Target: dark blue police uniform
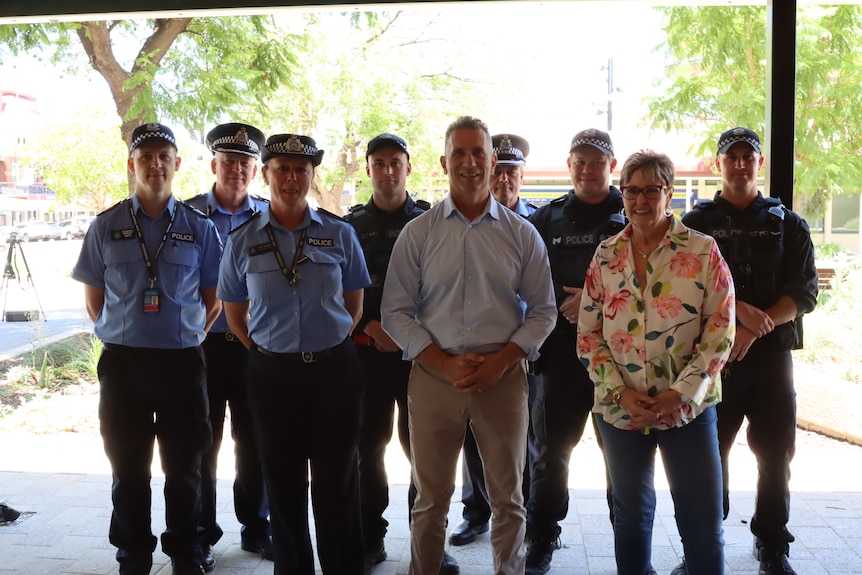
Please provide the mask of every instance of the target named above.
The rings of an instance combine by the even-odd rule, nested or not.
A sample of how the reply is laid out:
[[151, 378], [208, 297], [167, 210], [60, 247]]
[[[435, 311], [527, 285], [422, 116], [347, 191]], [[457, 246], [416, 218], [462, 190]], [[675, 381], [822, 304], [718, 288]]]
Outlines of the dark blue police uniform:
[[729, 453], [744, 418], [749, 420], [748, 443], [757, 460], [758, 470], [755, 509], [750, 525], [758, 546], [773, 555], [786, 553], [794, 538], [786, 527], [789, 517], [790, 495], [789, 488], [790, 464], [795, 452], [796, 404], [791, 349], [801, 347], [801, 315], [815, 308], [817, 293], [817, 276], [813, 247], [808, 226], [802, 218], [782, 205], [778, 198], [764, 198], [761, 194], [746, 208], [740, 209], [723, 199], [719, 191], [714, 201], [701, 201], [682, 220], [687, 226], [711, 235], [716, 241], [732, 273], [737, 299], [765, 311], [782, 296], [790, 296], [796, 304], [800, 319], [774, 327], [773, 331], [754, 342], [743, 360], [728, 363], [722, 373], [722, 402], [717, 406], [719, 443], [724, 481], [724, 505], [725, 519], [729, 510]]
[[[171, 197], [164, 211], [154, 220], [141, 207], [136, 195], [101, 213], [88, 230], [72, 278], [105, 291], [103, 308], [95, 323], [95, 335], [105, 343], [98, 367], [100, 386], [99, 418], [105, 450], [111, 463], [113, 479], [112, 497], [114, 505], [110, 528], [110, 542], [116, 546], [121, 573], [149, 573], [156, 542], [150, 524], [150, 480], [154, 439], [158, 439], [164, 479], [166, 531], [161, 536], [163, 550], [179, 565], [199, 565], [202, 537], [199, 524], [200, 461], [211, 440], [206, 393], [205, 361], [201, 345], [207, 315], [200, 291], [215, 287], [221, 248], [215, 226], [198, 211]], [[136, 230], [138, 226], [154, 269], [155, 283], [150, 280]], [[159, 290], [156, 299], [144, 297], [147, 289]]]
[[[275, 575], [313, 575], [314, 563], [308, 520], [309, 465], [319, 560], [324, 573], [358, 575], [364, 570], [359, 495], [357, 438], [359, 434], [362, 391], [359, 365], [349, 332], [354, 320], [344, 305], [343, 292], [365, 288], [370, 281], [357, 236], [351, 226], [337, 217], [308, 208], [303, 222], [293, 232], [280, 225], [268, 211], [256, 215], [230, 235], [221, 263], [218, 296], [226, 302], [250, 302], [249, 336], [254, 343], [248, 362], [249, 405], [254, 417], [255, 434], [270, 500]], [[275, 254], [277, 249], [288, 264], [294, 260], [298, 249], [302, 250], [294, 283], [286, 277]]]
[[[568, 469], [572, 451], [580, 440], [593, 406], [594, 387], [587, 371], [577, 358], [577, 327], [559, 313], [556, 326], [541, 348], [537, 369], [541, 374], [537, 395], [531, 414], [539, 452], [533, 466], [529, 501], [527, 505], [527, 539], [554, 545], [562, 531], [558, 524], [568, 513]], [[625, 225], [621, 192], [615, 187], [611, 187], [608, 196], [599, 204], [587, 204], [579, 200], [573, 190], [536, 211], [529, 219], [536, 227], [547, 246], [558, 309], [568, 296], [562, 286], [583, 287], [587, 269], [599, 243], [622, 230]], [[610, 484], [608, 480], [608, 500], [611, 511]]]
[[[223, 311], [212, 326], [203, 343], [207, 364], [207, 390], [213, 437], [212, 445], [203, 456], [201, 468], [201, 520], [206, 533], [205, 545], [215, 545], [224, 533], [216, 520], [217, 462], [223, 436], [226, 407], [230, 404], [231, 434], [235, 448], [235, 478], [233, 486], [234, 511], [241, 526], [241, 537], [244, 547], [264, 552], [267, 547], [261, 547], [271, 534], [269, 522], [269, 504], [266, 493], [261, 465], [254, 442], [251, 414], [248, 407], [246, 380], [246, 367], [248, 351], [229, 329]], [[232, 213], [219, 205], [214, 193], [215, 183], [211, 191], [188, 199], [187, 203], [206, 214], [215, 225], [222, 243], [226, 245], [229, 232], [243, 223], [256, 213], [268, 209], [269, 201], [249, 194], [241, 207]], [[218, 151], [238, 152], [232, 148], [216, 147]]]
[[[353, 338], [362, 371], [364, 392], [362, 425], [359, 442], [359, 460], [363, 534], [368, 550], [380, 545], [387, 531], [388, 521], [382, 516], [389, 504], [388, 479], [384, 463], [385, 450], [393, 434], [394, 404], [398, 406], [398, 436], [403, 451], [410, 461], [410, 450], [407, 397], [407, 385], [412, 362], [402, 360], [400, 351], [388, 353], [378, 351], [363, 329], [371, 320], [381, 320], [380, 306], [386, 273], [394, 243], [406, 223], [425, 212], [430, 206], [426, 201], [414, 201], [409, 195], [404, 205], [397, 210], [390, 212], [379, 209], [371, 199], [367, 204], [356, 206], [343, 218], [354, 226], [364, 253], [371, 283], [364, 291], [363, 315], [354, 332]], [[411, 486], [410, 508], [416, 494]]]

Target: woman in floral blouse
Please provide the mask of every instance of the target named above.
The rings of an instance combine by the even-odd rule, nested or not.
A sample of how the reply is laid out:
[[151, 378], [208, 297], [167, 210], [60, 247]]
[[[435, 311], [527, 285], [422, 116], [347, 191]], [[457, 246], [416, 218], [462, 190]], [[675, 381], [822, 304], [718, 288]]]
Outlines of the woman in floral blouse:
[[689, 572], [695, 575], [722, 575], [724, 571], [721, 470], [717, 438], [715, 404], [721, 400], [720, 371], [732, 347], [735, 327], [734, 293], [731, 275], [712, 238], [685, 227], [670, 211], [675, 169], [668, 156], [644, 149], [629, 157], [621, 170], [621, 187], [629, 226], [600, 245], [587, 274], [579, 320], [578, 354], [589, 370], [595, 386], [594, 411], [604, 447], [613, 488], [616, 561], [618, 575], [646, 575], [650, 571], [652, 534], [655, 506], [654, 472], [656, 447], [661, 450]]

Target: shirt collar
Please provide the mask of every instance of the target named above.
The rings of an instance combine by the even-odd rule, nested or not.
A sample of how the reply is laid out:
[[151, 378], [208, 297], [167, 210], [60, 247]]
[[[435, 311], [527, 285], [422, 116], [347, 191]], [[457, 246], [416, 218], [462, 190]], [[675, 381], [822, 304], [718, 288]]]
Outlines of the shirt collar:
[[[142, 208], [140, 200], [137, 194], [133, 194], [131, 198], [132, 202], [132, 206], [136, 213], [141, 213], [146, 214], [146, 211]], [[166, 206], [165, 210], [173, 217], [176, 208], [176, 204], [175, 199], [173, 195], [171, 195]]]
[[[479, 221], [488, 215], [494, 219], [499, 220], [500, 218], [500, 209], [509, 209], [507, 208], [503, 208], [493, 197], [489, 192], [487, 201], [482, 213], [477, 217], [475, 221]], [[466, 218], [458, 210], [450, 194], [443, 199], [444, 213], [446, 218], [450, 217], [453, 213], [457, 213], [460, 217], [466, 221]]]

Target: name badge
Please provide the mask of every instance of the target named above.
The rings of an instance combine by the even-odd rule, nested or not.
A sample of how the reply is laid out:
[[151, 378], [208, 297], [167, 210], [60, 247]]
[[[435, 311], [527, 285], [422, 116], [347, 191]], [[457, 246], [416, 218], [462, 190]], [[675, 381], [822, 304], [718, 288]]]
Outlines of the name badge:
[[159, 312], [159, 299], [160, 293], [158, 289], [149, 288], [151, 289], [145, 289], [143, 293], [143, 313], [155, 313]]

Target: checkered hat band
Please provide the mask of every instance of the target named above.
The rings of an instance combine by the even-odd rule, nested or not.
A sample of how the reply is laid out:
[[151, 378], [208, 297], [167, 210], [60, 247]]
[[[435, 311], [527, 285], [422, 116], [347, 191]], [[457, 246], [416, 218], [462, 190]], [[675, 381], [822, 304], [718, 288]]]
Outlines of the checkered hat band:
[[144, 141], [148, 139], [155, 138], [166, 140], [176, 146], [176, 142], [173, 136], [165, 132], [158, 130], [160, 131], [148, 131], [141, 134], [133, 140], [130, 147], [134, 149]]
[[599, 147], [610, 151], [612, 149], [607, 142], [601, 139], [595, 138], [582, 138], [573, 142], [572, 148], [587, 144]]
[[212, 147], [214, 149], [226, 144], [231, 144], [246, 147], [255, 152], [259, 152], [260, 148], [256, 142], [250, 138], [245, 141], [241, 141], [234, 136], [225, 136], [212, 141]]
[[510, 147], [505, 149], [499, 148], [495, 148], [494, 151], [495, 155], [505, 155], [512, 156], [517, 159], [523, 159], [525, 154], [519, 149], [514, 147]]
[[297, 154], [313, 156], [319, 151], [315, 147], [304, 144], [302, 145], [301, 150], [293, 150], [288, 146], [288, 142], [279, 142], [277, 143], [273, 143], [266, 146], [271, 153], [278, 154]]
[[733, 136], [719, 142], [718, 149], [721, 149], [731, 144], [739, 142], [743, 142], [747, 143], [752, 146], [755, 150], [760, 149], [760, 142], [759, 142], [753, 138], [745, 136]]

